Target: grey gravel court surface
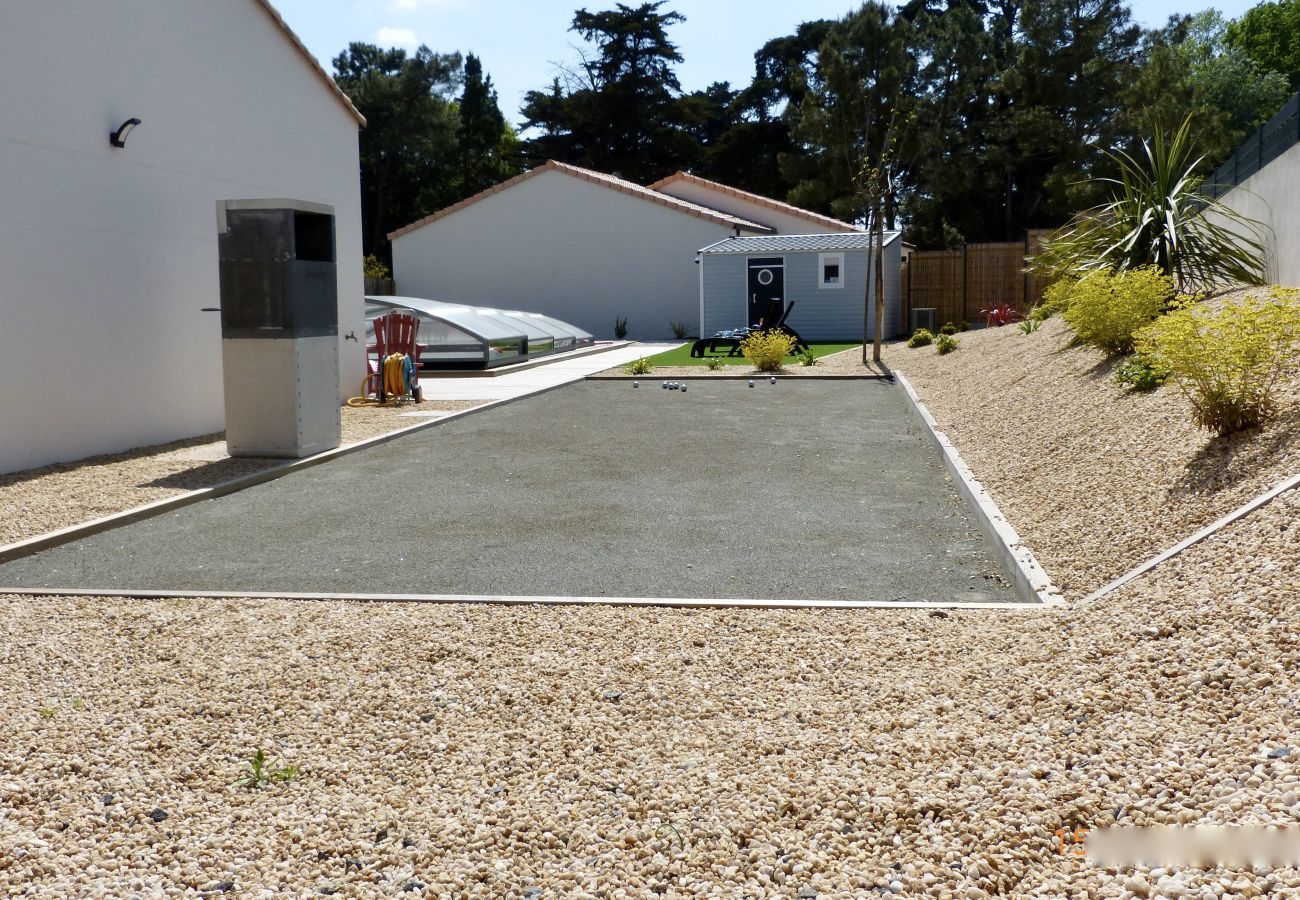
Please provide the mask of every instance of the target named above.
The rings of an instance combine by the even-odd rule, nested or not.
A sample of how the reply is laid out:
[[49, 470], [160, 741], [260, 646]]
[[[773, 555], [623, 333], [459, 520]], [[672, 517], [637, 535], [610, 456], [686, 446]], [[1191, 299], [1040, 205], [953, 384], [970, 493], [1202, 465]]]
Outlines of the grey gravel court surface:
[[14, 588], [261, 592], [976, 602], [1016, 602], [987, 544], [907, 410], [901, 387], [877, 381], [691, 381], [687, 392], [662, 390], [658, 380], [644, 379], [636, 389], [630, 382], [585, 382], [465, 417], [244, 490], [90, 537], [0, 566], [0, 586]]

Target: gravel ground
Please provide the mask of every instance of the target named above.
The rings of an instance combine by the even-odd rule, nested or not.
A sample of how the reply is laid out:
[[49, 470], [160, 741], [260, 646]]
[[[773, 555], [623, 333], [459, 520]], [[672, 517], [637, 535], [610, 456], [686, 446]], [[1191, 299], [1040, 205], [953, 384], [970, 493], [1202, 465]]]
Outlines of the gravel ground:
[[[0, 474], [0, 545], [16, 542], [189, 491], [196, 490], [282, 464], [279, 460], [229, 458], [220, 433], [20, 472]], [[399, 417], [402, 412], [458, 411], [483, 404], [482, 400], [428, 401], [396, 408], [342, 408], [342, 441], [346, 445], [417, 424], [423, 419]]]
[[900, 343], [888, 346], [885, 363], [905, 373], [944, 430], [1066, 596], [1079, 598], [1300, 471], [1300, 378], [1279, 386], [1282, 416], [1265, 428], [1219, 439], [1192, 425], [1188, 402], [1172, 382], [1149, 394], [1134, 393], [1110, 381], [1117, 364], [1091, 348], [1067, 348], [1071, 333], [1060, 319], [1051, 319], [1030, 336], [1008, 327], [963, 333], [959, 350], [941, 357], [930, 348], [910, 350]]
[[[627, 375], [626, 366], [620, 366], [605, 370], [588, 378], [594, 379], [621, 378], [637, 378], [648, 381], [672, 379], [680, 377], [705, 378], [766, 377], [766, 373], [759, 373], [751, 366], [726, 366], [712, 371], [702, 366], [657, 366], [650, 375], [636, 376]], [[862, 365], [862, 348], [855, 348], [819, 358], [815, 366], [796, 365], [787, 367], [779, 373], [780, 377], [812, 377], [881, 375], [875, 367]]]
[[[151, 895], [226, 888], [247, 896], [315, 894], [510, 897], [880, 896], [1283, 897], [1300, 895], [1300, 870], [1103, 870], [1058, 852], [1056, 829], [1187, 822], [1294, 824], [1300, 813], [1300, 713], [1299, 496], [1294, 492], [1100, 603], [1017, 613], [688, 612], [656, 609], [437, 606], [433, 605], [9, 598], [0, 609], [0, 669], [7, 685], [0, 742], [0, 895]], [[277, 764], [301, 767], [296, 780], [251, 791], [234, 785], [259, 745]]]
[[[502, 607], [12, 597], [0, 604], [0, 894], [119, 896], [226, 890], [243, 895], [550, 897], [982, 896], [1251, 898], [1300, 896], [1300, 869], [1101, 869], [1059, 851], [1055, 831], [1123, 824], [1223, 823], [1296, 825], [1300, 809], [1300, 494], [1294, 490], [1099, 602], [1017, 612], [689, 612], [659, 609]], [[1221, 450], [1226, 482], [1186, 499], [1171, 486], [1205, 471], [1191, 463], [1221, 451], [1185, 424], [1176, 394], [1126, 398], [1050, 324], [1036, 335], [970, 334], [952, 357], [900, 350], [892, 354], [1037, 552], [1078, 593], [1182, 534], [1145, 534], [1194, 523], [1296, 470], [1291, 418]], [[256, 746], [300, 776], [256, 791], [234, 786]], [[1120, 447], [1141, 451], [1141, 466], [1116, 459]]]

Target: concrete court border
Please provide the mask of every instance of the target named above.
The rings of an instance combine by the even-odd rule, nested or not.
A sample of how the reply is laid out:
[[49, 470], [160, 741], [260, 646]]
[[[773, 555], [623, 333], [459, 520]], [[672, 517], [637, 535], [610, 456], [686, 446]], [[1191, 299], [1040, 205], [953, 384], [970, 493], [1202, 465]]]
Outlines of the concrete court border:
[[935, 419], [920, 400], [909, 380], [900, 372], [895, 372], [897, 382], [902, 386], [909, 407], [922, 426], [923, 431], [939, 453], [944, 465], [986, 536], [992, 544], [999, 561], [1012, 578], [1013, 588], [1027, 603], [1051, 606], [1063, 605], [1064, 601], [1060, 592], [1015, 529], [1002, 514], [988, 490], [979, 482], [954, 445], [939, 428]]
[[[1044, 572], [952, 446], [934, 426], [934, 420], [900, 372], [896, 374], [910, 409], [920, 420], [980, 526], [990, 540], [1002, 566], [1012, 578], [1012, 586], [1025, 602], [961, 602], [881, 600], [778, 600], [755, 598], [664, 598], [555, 596], [261, 592], [195, 592], [78, 588], [0, 588], [0, 596], [95, 596], [149, 599], [184, 597], [203, 599], [284, 599], [329, 601], [500, 604], [651, 606], [678, 608], [829, 609], [983, 609], [1028, 610], [1063, 603]], [[158, 501], [55, 532], [0, 547], [0, 564], [127, 524], [260, 484], [471, 414], [556, 390], [583, 380], [623, 380], [587, 376], [449, 414], [330, 451], [174, 497]], [[846, 380], [888, 380], [888, 375], [838, 376]]]

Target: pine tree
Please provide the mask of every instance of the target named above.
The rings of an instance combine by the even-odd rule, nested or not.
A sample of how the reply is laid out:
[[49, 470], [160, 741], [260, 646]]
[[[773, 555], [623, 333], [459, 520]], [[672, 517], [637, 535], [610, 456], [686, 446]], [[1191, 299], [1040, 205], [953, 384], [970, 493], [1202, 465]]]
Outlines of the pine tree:
[[497, 96], [490, 77], [485, 75], [478, 57], [471, 53], [464, 60], [464, 88], [458, 104], [459, 126], [457, 133], [459, 163], [457, 199], [468, 197], [522, 172], [517, 136], [507, 124], [498, 104]]

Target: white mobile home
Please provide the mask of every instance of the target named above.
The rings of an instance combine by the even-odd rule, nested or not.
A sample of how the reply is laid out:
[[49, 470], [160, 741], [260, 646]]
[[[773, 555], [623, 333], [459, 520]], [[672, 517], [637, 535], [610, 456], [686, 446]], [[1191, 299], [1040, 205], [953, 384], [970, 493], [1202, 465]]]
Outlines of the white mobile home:
[[[363, 366], [360, 344], [343, 338], [363, 329], [358, 142], [361, 116], [268, 4], [260, 0], [65, 0], [6, 3], [0, 33], [0, 78], [8, 87], [0, 136], [0, 376], [0, 472], [223, 430], [224, 417], [220, 316], [202, 310], [219, 306], [217, 203], [230, 199], [289, 198], [332, 206], [335, 214], [341, 394], [354, 388]], [[58, 75], [48, 74], [52, 53], [58, 56]]]
[[[812, 235], [786, 235], [731, 238], [700, 249], [700, 314], [703, 336], [776, 320], [788, 302], [795, 304], [786, 323], [808, 341], [848, 342], [874, 338], [875, 303], [874, 242], [870, 234], [861, 232]], [[884, 303], [884, 338], [896, 337], [903, 332], [900, 289], [901, 240], [899, 232], [886, 232], [883, 245]], [[870, 306], [863, 315], [868, 288], [871, 292]]]

